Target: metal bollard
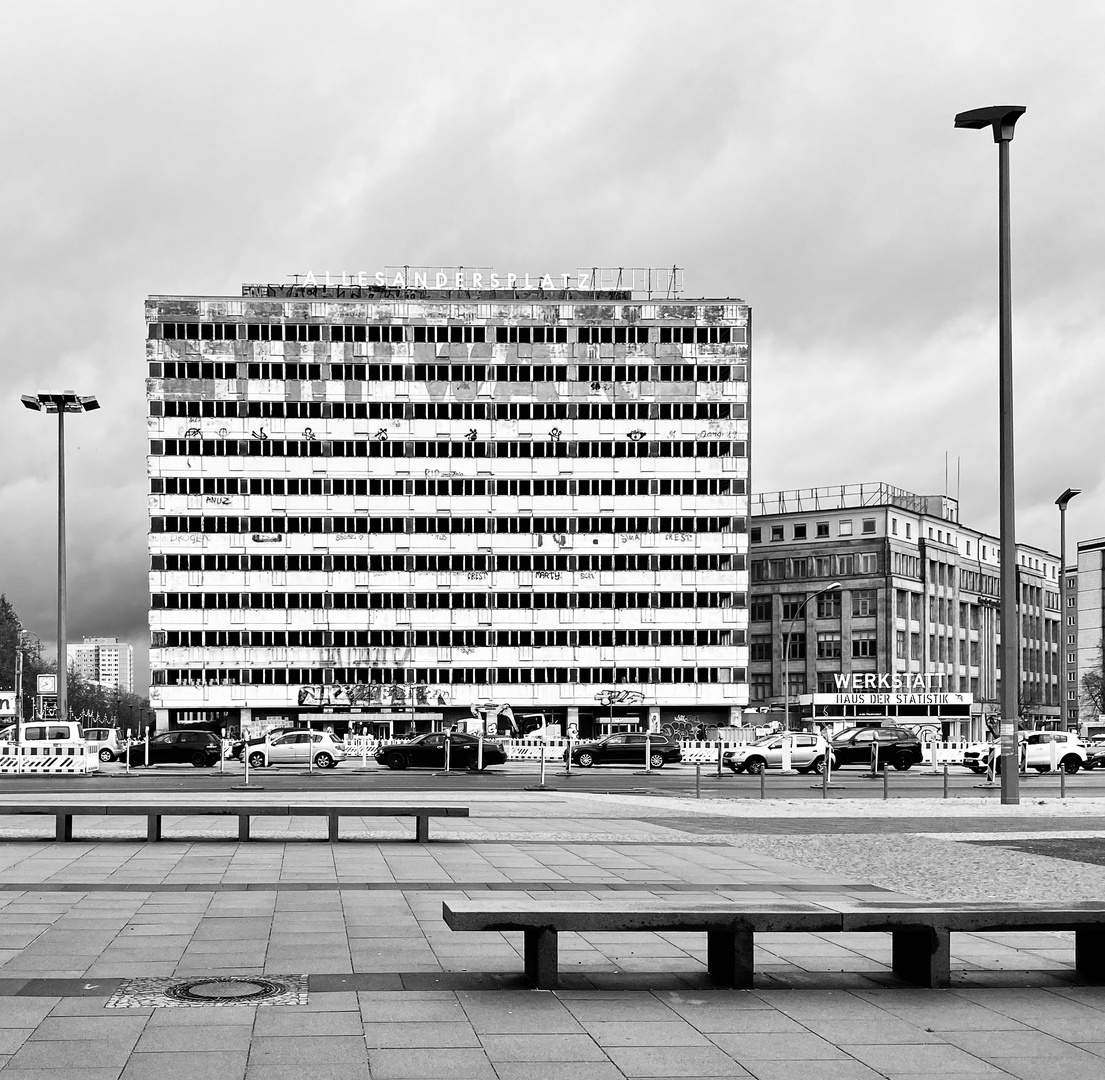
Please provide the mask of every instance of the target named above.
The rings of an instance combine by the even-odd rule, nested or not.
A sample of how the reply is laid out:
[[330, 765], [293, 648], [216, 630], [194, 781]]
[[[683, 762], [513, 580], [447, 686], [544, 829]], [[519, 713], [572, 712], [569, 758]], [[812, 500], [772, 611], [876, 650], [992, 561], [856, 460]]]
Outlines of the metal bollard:
[[448, 774], [450, 770], [450, 759], [451, 739], [448, 731], [446, 734], [444, 748], [444, 770], [445, 774]]
[[145, 734], [145, 742], [144, 761], [145, 767], [149, 767], [149, 731], [147, 727]]
[[760, 783], [760, 799], [763, 800], [766, 796], [766, 767], [761, 770], [759, 775]]
[[540, 785], [543, 789], [545, 785], [546, 767], [546, 756], [545, 752], [546, 748], [546, 744], [543, 739], [541, 743], [540, 768]]
[[250, 757], [250, 749], [248, 739], [247, 740], [243, 752], [244, 770], [245, 776], [244, 783], [247, 787], [249, 785], [250, 769], [249, 759]]
[[570, 777], [571, 771], [572, 741], [571, 735], [569, 735], [567, 741], [567, 746], [565, 758], [565, 775]]
[[701, 763], [696, 763], [696, 781], [695, 785], [696, 799], [701, 799]]
[[717, 776], [719, 780], [722, 775], [723, 744], [719, 738], [718, 744], [717, 759]]
[[888, 767], [884, 767], [882, 771], [883, 785], [883, 800], [886, 801], [889, 797], [889, 773], [890, 771]]
[[651, 757], [650, 734], [646, 731], [645, 742], [645, 773], [648, 774], [651, 772], [651, 768], [650, 761]]
[[822, 770], [822, 796], [824, 800], [828, 797], [829, 767], [827, 763]]
[[945, 799], [949, 798], [949, 776], [948, 765], [945, 763], [943, 767], [943, 798]]
[[477, 761], [477, 771], [482, 773], [483, 767], [483, 748], [484, 734], [482, 730], [481, 731], [478, 738]]
[[367, 739], [362, 739], [362, 769], [367, 769]]
[[226, 730], [224, 727], [221, 731], [220, 740], [220, 762], [219, 766], [220, 774], [225, 772], [226, 735]]
[[1065, 769], [1060, 768], [1059, 772], [1060, 780], [1060, 798], [1065, 799], [1066, 795], [1065, 791], [1066, 777], [1066, 773]]

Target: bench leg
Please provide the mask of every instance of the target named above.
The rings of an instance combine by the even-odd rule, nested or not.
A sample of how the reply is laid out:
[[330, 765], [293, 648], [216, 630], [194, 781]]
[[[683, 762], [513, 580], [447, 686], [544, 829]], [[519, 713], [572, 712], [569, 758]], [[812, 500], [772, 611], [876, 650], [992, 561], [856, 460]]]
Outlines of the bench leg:
[[892, 930], [892, 965], [894, 973], [909, 982], [926, 988], [947, 988], [950, 984], [950, 931], [935, 927], [912, 930]]
[[152, 842], [161, 841], [162, 837], [162, 816], [159, 814], [152, 814], [147, 816], [147, 841]]
[[754, 981], [754, 933], [750, 930], [730, 931], [707, 931], [707, 966], [709, 974], [723, 986], [740, 989], [752, 989]]
[[554, 990], [558, 985], [558, 935], [555, 929], [524, 929], [524, 961], [525, 973], [537, 989]]
[[68, 814], [56, 814], [55, 842], [71, 841], [73, 837], [72, 815]]
[[238, 818], [238, 838], [239, 842], [250, 841], [250, 816], [246, 813], [239, 813]]
[[1075, 938], [1076, 970], [1094, 984], [1105, 984], [1105, 928], [1095, 927], [1075, 929]]
[[335, 813], [328, 814], [328, 839], [330, 843], [337, 843], [339, 838], [339, 816]]
[[425, 815], [418, 815], [416, 818], [416, 841], [420, 843], [427, 843], [429, 840], [429, 817]]

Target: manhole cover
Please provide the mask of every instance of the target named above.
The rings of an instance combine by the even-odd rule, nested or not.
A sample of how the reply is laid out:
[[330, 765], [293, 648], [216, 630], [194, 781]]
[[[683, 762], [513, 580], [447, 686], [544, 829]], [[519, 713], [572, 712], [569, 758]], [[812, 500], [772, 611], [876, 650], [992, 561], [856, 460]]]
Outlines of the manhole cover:
[[229, 978], [224, 978], [190, 981], [174, 985], [168, 991], [171, 996], [187, 1001], [217, 1002], [222, 1001], [253, 1001], [267, 999], [286, 992], [287, 988], [277, 982], [261, 979]]
[[252, 1005], [306, 1005], [308, 1001], [308, 978], [305, 974], [288, 976], [258, 977], [210, 976], [187, 979], [153, 978], [137, 978], [123, 983], [106, 1003], [106, 1007], [198, 1007]]

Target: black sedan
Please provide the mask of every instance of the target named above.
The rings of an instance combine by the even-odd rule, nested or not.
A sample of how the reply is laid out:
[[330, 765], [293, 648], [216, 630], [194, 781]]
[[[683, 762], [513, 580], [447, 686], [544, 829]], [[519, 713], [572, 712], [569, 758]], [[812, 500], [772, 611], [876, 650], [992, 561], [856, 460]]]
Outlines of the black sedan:
[[890, 765], [899, 770], [908, 770], [912, 765], [921, 763], [923, 759], [921, 743], [914, 734], [904, 729], [893, 727], [867, 727], [846, 729], [832, 738], [830, 745], [835, 767], [852, 764], [871, 765], [876, 747], [879, 769]]
[[[150, 765], [165, 764], [190, 764], [196, 767], [214, 766], [221, 759], [221, 744], [218, 736], [208, 731], [189, 731], [185, 730], [161, 733], [150, 738], [148, 746], [148, 760]], [[125, 753], [131, 767], [144, 765], [146, 761], [146, 745], [143, 741], [130, 746]]]
[[[446, 738], [449, 742], [450, 768], [465, 768], [477, 772], [480, 762], [478, 737], [470, 734], [437, 732], [418, 736], [408, 741], [386, 743], [377, 748], [373, 756], [378, 763], [395, 770], [415, 767], [444, 768]], [[482, 766], [505, 764], [507, 757], [500, 744], [494, 740], [484, 739], [482, 753]]]
[[649, 767], [658, 769], [669, 763], [679, 763], [683, 758], [678, 744], [669, 737], [658, 734], [649, 734], [646, 748], [646, 733], [619, 733], [598, 740], [575, 743], [571, 749], [571, 762], [586, 768], [596, 765], [615, 764], [629, 764], [645, 767], [647, 751]]

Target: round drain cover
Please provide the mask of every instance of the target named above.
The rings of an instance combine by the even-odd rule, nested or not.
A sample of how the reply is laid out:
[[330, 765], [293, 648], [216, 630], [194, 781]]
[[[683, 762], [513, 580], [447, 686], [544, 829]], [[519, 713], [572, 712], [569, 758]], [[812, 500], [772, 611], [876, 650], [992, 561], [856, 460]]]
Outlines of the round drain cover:
[[174, 985], [168, 991], [169, 995], [183, 1001], [225, 1002], [232, 1001], [258, 1001], [286, 993], [288, 988], [270, 979], [225, 977], [217, 978], [196, 979]]

